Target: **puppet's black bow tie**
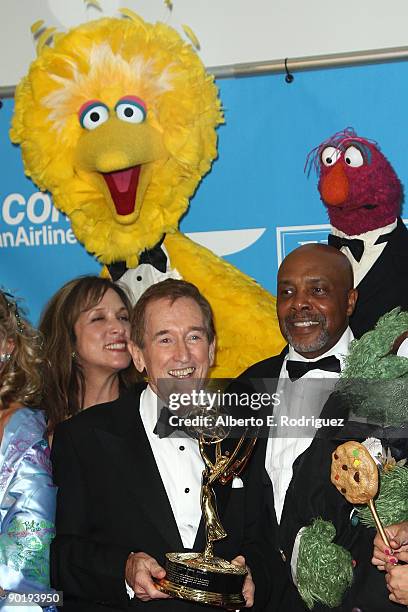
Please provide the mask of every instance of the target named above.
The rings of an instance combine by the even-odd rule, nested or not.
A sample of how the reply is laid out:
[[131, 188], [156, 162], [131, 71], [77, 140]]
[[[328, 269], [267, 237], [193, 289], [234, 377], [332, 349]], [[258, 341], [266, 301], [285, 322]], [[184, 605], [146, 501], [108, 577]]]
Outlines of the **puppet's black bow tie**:
[[149, 264], [153, 266], [158, 270], [163, 273], [165, 273], [167, 268], [167, 259], [166, 255], [162, 249], [161, 246], [163, 239], [152, 248], [153, 249], [146, 250], [142, 252], [139, 258], [139, 264]]
[[[167, 268], [167, 257], [161, 246], [164, 238], [152, 248], [142, 252], [139, 258], [139, 264], [149, 264], [156, 268], [159, 272], [165, 273]], [[119, 280], [128, 269], [124, 261], [119, 261], [107, 266], [113, 282]]]
[[287, 371], [292, 382], [303, 376], [308, 372], [312, 370], [317, 369], [340, 373], [340, 363], [339, 359], [332, 355], [313, 362], [309, 361], [303, 362], [304, 361], [287, 360], [286, 365]]
[[[340, 250], [343, 246], [348, 247], [354, 258], [358, 262], [360, 261], [362, 256], [364, 252], [365, 245], [363, 240], [359, 239], [352, 239], [341, 237], [331, 234], [329, 234], [328, 239], [328, 244]], [[393, 231], [379, 236], [374, 244], [379, 244], [387, 242], [389, 240], [390, 236], [395, 230]]]
[[[176, 431], [181, 430], [181, 426], [178, 425], [177, 413], [170, 411], [167, 406], [163, 406], [156, 424], [153, 430], [153, 433], [161, 438], [167, 437]], [[170, 421], [170, 417], [176, 417], [176, 423], [174, 424]]]
[[348, 247], [356, 261], [359, 262], [364, 252], [364, 241], [359, 239], [351, 239], [340, 237], [329, 233], [328, 240], [328, 244], [340, 250], [343, 246]]

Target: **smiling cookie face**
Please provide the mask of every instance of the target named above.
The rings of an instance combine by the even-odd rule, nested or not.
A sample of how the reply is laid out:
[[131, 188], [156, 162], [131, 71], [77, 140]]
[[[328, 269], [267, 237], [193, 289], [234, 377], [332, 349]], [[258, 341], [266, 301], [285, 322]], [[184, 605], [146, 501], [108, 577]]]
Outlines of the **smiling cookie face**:
[[349, 441], [337, 447], [332, 455], [331, 476], [331, 481], [345, 498], [352, 504], [363, 504], [374, 498], [377, 493], [378, 487], [378, 470], [375, 462], [368, 451], [362, 444], [353, 441]]

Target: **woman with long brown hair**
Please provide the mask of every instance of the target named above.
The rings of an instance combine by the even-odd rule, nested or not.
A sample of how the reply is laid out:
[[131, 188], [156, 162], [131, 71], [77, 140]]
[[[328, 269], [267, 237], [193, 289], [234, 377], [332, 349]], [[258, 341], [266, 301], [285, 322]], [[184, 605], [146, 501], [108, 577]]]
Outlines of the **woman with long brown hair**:
[[[45, 605], [55, 601], [49, 587], [49, 546], [54, 535], [55, 489], [52, 483], [48, 444], [44, 437], [46, 426], [44, 413], [37, 409], [42, 394], [41, 357], [41, 337], [22, 316], [15, 299], [10, 294], [0, 291], [0, 577], [1, 611], [10, 609], [8, 604], [17, 604], [20, 610], [40, 610], [41, 606], [28, 607], [24, 605], [30, 595], [32, 603]], [[45, 610], [57, 610], [52, 605]]]
[[49, 430], [52, 431], [58, 423], [93, 405], [111, 401], [118, 397], [121, 389], [128, 386], [136, 376], [127, 345], [130, 329], [129, 317], [131, 310], [131, 304], [125, 290], [109, 280], [96, 276], [84, 276], [68, 282], [53, 296], [43, 311], [39, 327], [44, 339], [43, 347], [45, 360], [43, 405], [49, 417]]

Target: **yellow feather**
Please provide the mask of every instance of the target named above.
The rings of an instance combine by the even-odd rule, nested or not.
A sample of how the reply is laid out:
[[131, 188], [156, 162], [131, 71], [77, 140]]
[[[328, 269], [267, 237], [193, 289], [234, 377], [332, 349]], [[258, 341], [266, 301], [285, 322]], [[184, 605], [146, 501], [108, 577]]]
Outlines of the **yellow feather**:
[[38, 20], [31, 25], [31, 33], [34, 35], [41, 29], [44, 24], [44, 20], [40, 19], [42, 20]]
[[172, 0], [164, 0], [164, 2], [167, 8], [171, 11], [173, 9], [173, 5]]
[[137, 24], [141, 25], [146, 26], [146, 24], [135, 12], [130, 9], [126, 8], [122, 8], [118, 10], [123, 16], [129, 18], [129, 19]]
[[44, 46], [52, 40], [53, 34], [57, 29], [56, 27], [49, 27], [42, 33], [38, 40], [36, 48], [37, 54], [39, 56], [42, 51]]
[[58, 33], [54, 33], [53, 37], [54, 45], [56, 45], [60, 39], [64, 36], [64, 33], [62, 32], [56, 32]]
[[197, 37], [193, 31], [188, 25], [182, 24], [182, 27], [186, 35], [192, 43], [193, 47], [197, 49], [198, 51], [200, 48], [200, 43]]
[[86, 8], [92, 7], [102, 11], [102, 8], [99, 3], [98, 0], [84, 0], [84, 5], [85, 3]]
[[103, 266], [101, 270], [100, 275], [103, 278], [108, 278], [110, 279], [111, 277], [108, 269], [107, 266]]

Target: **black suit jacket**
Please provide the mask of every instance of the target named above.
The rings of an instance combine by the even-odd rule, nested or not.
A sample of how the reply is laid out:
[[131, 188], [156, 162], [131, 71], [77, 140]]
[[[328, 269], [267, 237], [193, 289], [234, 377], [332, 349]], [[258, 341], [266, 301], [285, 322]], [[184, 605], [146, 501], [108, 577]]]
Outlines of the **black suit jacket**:
[[[158, 611], [185, 612], [210, 609], [178, 600], [158, 600], [145, 603], [135, 598], [129, 602], [125, 588], [125, 563], [130, 552], [144, 551], [163, 565], [166, 552], [185, 550], [140, 417], [139, 400], [143, 385], [126, 393], [115, 401], [90, 408], [58, 427], [53, 440], [52, 457], [55, 482], [59, 488], [57, 506], [56, 535], [51, 552], [52, 582], [55, 588], [64, 591], [64, 611], [89, 612], [93, 611], [122, 610], [130, 606], [153, 612]], [[228, 534], [226, 539], [216, 543], [215, 553], [229, 560], [243, 553], [253, 570], [258, 589], [258, 610], [267, 598], [266, 575], [261, 553], [256, 540], [258, 533], [257, 519], [261, 509], [258, 478], [251, 478], [249, 474], [242, 476], [245, 487], [233, 489], [229, 486], [215, 486], [220, 517]], [[193, 550], [203, 551], [205, 543], [204, 526], [201, 520]]]
[[[276, 519], [272, 484], [264, 468], [267, 439], [261, 439], [256, 454], [257, 466], [266, 483], [268, 480], [266, 499], [269, 507], [265, 516], [264, 531], [269, 533], [268, 542], [271, 547], [275, 547], [275, 553], [270, 559], [270, 571], [279, 577], [269, 604], [269, 609], [296, 612], [303, 612], [307, 609], [292, 582], [290, 564], [294, 542], [300, 529], [311, 524], [314, 519], [320, 517], [333, 523], [336, 528], [335, 542], [350, 551], [356, 564], [352, 586], [346, 593], [341, 606], [332, 610], [351, 612], [355, 607], [363, 612], [397, 612], [401, 607], [389, 601], [384, 576], [371, 563], [375, 530], [367, 528], [360, 523], [353, 527], [350, 517], [352, 507], [330, 482], [331, 454], [339, 444], [348, 439], [363, 440], [371, 435], [382, 437], [382, 432], [372, 431], [347, 422], [350, 407], [338, 393], [333, 393], [324, 407], [321, 416], [325, 418], [344, 419], [346, 426], [340, 429], [320, 430], [307, 450], [297, 457], [293, 465], [293, 475], [286, 494], [280, 525]], [[269, 393], [275, 391], [282, 365], [287, 349], [279, 355], [265, 360], [254, 365], [241, 375], [240, 380], [250, 381], [251, 386], [257, 389], [267, 387]], [[315, 605], [314, 612], [330, 610], [326, 606]]]
[[408, 310], [408, 284], [406, 280], [406, 271], [408, 267], [408, 229], [399, 217], [396, 229], [391, 234], [383, 251], [372, 267], [357, 287], [359, 295], [354, 312], [350, 318], [350, 326], [356, 338], [360, 337], [367, 331], [373, 328], [380, 317], [399, 305], [404, 310]]
[[[295, 602], [289, 604], [289, 612], [296, 612], [296, 605], [300, 606], [299, 611], [304, 609], [300, 599], [289, 577], [289, 569], [287, 563], [282, 562], [282, 557], [287, 559], [282, 545], [279, 527], [276, 516], [272, 483], [265, 468], [265, 459], [269, 428], [265, 426], [259, 432], [259, 437], [252, 461], [252, 467], [260, 477], [264, 490], [263, 496], [265, 507], [262, 517], [261, 529], [270, 552], [268, 559], [268, 572], [273, 576], [270, 600], [267, 609], [272, 612], [283, 610], [289, 593]], [[238, 379], [236, 384], [248, 384], [256, 393], [267, 393], [271, 396], [275, 393], [283, 362], [288, 350], [286, 346], [280, 355], [271, 357], [255, 364], [242, 373]], [[268, 415], [273, 413], [273, 406], [262, 408], [259, 415], [265, 424]]]

